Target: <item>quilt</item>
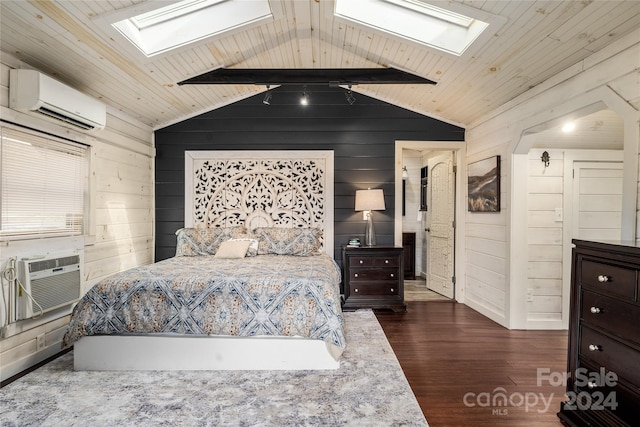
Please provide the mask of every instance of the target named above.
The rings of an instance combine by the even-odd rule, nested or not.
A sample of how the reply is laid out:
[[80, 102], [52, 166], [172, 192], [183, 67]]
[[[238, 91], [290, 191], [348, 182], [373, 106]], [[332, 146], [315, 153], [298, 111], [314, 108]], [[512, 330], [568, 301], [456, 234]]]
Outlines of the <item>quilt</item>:
[[84, 335], [125, 334], [184, 334], [237, 336], [246, 337], [266, 335], [304, 337], [326, 341], [335, 357], [346, 347], [339, 292], [340, 270], [334, 260], [325, 254], [306, 257], [278, 255], [261, 255], [239, 259], [219, 259], [212, 256], [176, 257], [116, 274], [99, 282], [88, 291], [74, 308], [68, 329], [63, 339], [63, 348], [69, 347]]

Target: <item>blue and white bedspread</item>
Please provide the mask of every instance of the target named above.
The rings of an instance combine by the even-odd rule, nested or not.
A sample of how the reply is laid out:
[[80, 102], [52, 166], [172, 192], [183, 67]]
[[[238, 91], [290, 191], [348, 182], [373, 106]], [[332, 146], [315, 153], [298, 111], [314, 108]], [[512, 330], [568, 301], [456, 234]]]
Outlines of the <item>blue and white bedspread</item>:
[[74, 309], [68, 329], [63, 340], [63, 347], [68, 347], [84, 335], [168, 333], [204, 335], [249, 336], [271, 335], [280, 336], [297, 336], [323, 340], [329, 345], [332, 355], [339, 356], [345, 347], [344, 325], [339, 296], [340, 271], [334, 260], [324, 254], [309, 257], [273, 255], [262, 255], [240, 259], [216, 259], [211, 256], [176, 257], [116, 274], [98, 283], [87, 292]]

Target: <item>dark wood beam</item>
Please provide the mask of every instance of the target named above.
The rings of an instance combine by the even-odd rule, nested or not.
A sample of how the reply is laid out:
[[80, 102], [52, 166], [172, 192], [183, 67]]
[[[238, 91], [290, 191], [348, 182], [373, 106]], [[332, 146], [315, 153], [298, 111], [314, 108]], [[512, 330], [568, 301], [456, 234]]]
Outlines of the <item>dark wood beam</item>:
[[365, 68], [343, 69], [238, 69], [220, 68], [180, 82], [177, 85], [196, 84], [234, 84], [257, 85], [327, 85], [331, 86], [369, 84], [437, 84], [434, 81], [392, 68]]

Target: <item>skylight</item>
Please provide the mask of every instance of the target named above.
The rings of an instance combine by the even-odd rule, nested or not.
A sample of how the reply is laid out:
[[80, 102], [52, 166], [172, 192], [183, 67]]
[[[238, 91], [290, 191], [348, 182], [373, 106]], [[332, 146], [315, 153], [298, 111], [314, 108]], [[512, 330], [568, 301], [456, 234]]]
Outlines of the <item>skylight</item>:
[[137, 48], [148, 57], [163, 53], [210, 37], [217, 36], [242, 28], [255, 25], [272, 18], [271, 10], [268, 0], [245, 1], [239, 0], [185, 0], [149, 11], [116, 22], [111, 25]]
[[439, 2], [448, 9], [420, 0], [336, 0], [335, 15], [350, 22], [362, 25], [458, 56], [466, 52], [471, 45], [476, 42], [489, 26], [500, 22], [501, 18], [490, 15], [477, 9], [449, 2]]

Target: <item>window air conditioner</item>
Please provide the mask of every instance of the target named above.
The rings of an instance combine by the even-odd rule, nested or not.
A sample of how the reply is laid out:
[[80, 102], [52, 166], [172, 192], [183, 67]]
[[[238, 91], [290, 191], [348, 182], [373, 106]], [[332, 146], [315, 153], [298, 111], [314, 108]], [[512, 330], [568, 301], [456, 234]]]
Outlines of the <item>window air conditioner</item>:
[[88, 130], [102, 130], [106, 123], [106, 106], [101, 102], [47, 76], [35, 70], [21, 69], [11, 69], [10, 73], [9, 90], [9, 106], [13, 109], [47, 118], [58, 122], [62, 122], [77, 129]]
[[17, 320], [28, 319], [50, 311], [70, 305], [79, 300], [81, 291], [81, 256], [77, 254], [52, 258], [24, 259], [19, 261], [18, 270], [18, 278], [22, 286], [18, 285], [16, 292]]

